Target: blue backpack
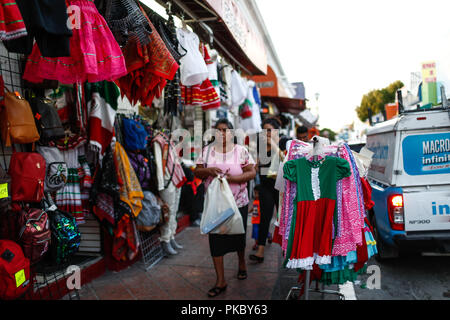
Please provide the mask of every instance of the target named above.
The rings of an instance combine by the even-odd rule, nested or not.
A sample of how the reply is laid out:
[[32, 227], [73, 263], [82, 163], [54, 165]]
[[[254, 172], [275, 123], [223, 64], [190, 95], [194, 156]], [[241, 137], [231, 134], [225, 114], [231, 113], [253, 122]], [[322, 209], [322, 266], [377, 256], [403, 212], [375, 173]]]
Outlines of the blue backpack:
[[148, 135], [149, 135], [144, 126], [137, 121], [130, 119], [124, 118], [122, 122], [123, 126], [123, 130], [125, 146], [125, 149], [133, 151], [142, 150], [146, 149]]

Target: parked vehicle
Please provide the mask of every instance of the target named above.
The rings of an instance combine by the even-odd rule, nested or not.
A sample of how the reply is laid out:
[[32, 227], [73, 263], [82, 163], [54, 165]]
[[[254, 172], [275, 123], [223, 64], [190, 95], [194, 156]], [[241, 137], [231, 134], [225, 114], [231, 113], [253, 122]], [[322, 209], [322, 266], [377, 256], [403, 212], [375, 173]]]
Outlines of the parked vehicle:
[[444, 105], [428, 110], [401, 111], [398, 117], [376, 125], [367, 132], [367, 148], [374, 153], [372, 164], [368, 174], [368, 179], [373, 189], [372, 198], [376, 205], [368, 215], [374, 227], [380, 259], [397, 257], [401, 250], [423, 252], [435, 251], [442, 252], [450, 252], [450, 110], [445, 99]]

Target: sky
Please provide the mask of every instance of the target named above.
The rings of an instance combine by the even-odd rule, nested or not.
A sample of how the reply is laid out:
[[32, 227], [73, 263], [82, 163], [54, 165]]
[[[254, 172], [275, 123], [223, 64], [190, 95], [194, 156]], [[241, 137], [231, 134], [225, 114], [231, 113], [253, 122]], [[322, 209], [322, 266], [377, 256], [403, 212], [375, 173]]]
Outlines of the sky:
[[411, 72], [421, 72], [421, 62], [432, 61], [437, 62], [438, 81], [442, 81], [446, 87], [447, 96], [450, 96], [450, 24], [448, 20], [450, 16], [450, 0], [338, 0], [256, 0], [286, 75], [290, 82], [304, 82], [306, 90], [306, 98], [310, 100], [309, 107], [316, 104], [315, 93], [320, 93], [318, 102], [321, 128], [327, 127], [336, 130], [357, 120], [355, 109], [360, 103], [363, 95], [371, 90], [383, 88], [396, 80], [400, 80], [409, 87]]

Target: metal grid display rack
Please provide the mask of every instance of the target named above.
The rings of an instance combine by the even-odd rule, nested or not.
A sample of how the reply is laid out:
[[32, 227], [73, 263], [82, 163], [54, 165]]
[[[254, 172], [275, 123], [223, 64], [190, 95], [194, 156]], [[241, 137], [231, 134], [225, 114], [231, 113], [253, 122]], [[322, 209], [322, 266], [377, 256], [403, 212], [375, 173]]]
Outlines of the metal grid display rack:
[[[69, 264], [49, 267], [43, 263], [39, 263], [31, 267], [30, 274], [30, 278], [31, 284], [29, 290], [18, 300], [34, 300], [59, 299], [65, 294], [69, 300], [79, 299], [78, 289], [68, 290], [66, 286], [67, 279], [71, 275], [65, 273]], [[22, 79], [23, 60], [23, 56], [18, 54], [8, 52], [4, 45], [0, 42], [0, 73], [3, 79], [5, 86], [12, 92], [16, 91], [24, 96], [24, 87]], [[0, 141], [1, 148], [0, 155], [1, 159], [0, 164], [6, 172], [8, 170], [10, 160], [13, 148], [4, 146], [3, 141]], [[26, 147], [22, 145], [15, 145], [16, 151], [26, 151]]]
[[164, 258], [164, 253], [162, 249], [161, 244], [159, 239], [160, 233], [158, 227], [149, 232], [138, 231], [139, 236], [141, 252], [145, 270], [147, 271], [154, 266]]

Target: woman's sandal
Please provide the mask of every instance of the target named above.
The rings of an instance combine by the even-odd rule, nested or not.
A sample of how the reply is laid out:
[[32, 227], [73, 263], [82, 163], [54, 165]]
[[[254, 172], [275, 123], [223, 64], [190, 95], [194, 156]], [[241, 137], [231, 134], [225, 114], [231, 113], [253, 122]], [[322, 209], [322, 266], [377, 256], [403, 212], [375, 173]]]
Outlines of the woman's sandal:
[[239, 280], [243, 280], [247, 279], [248, 275], [247, 274], [247, 270], [239, 270], [237, 276], [237, 277]]
[[250, 260], [255, 261], [258, 263], [263, 263], [264, 261], [264, 257], [259, 257], [253, 254], [252, 253], [249, 257]]
[[215, 287], [209, 290], [208, 293], [208, 297], [213, 298], [217, 296], [223, 292], [227, 289], [227, 284], [226, 286], [221, 288], [219, 287]]

